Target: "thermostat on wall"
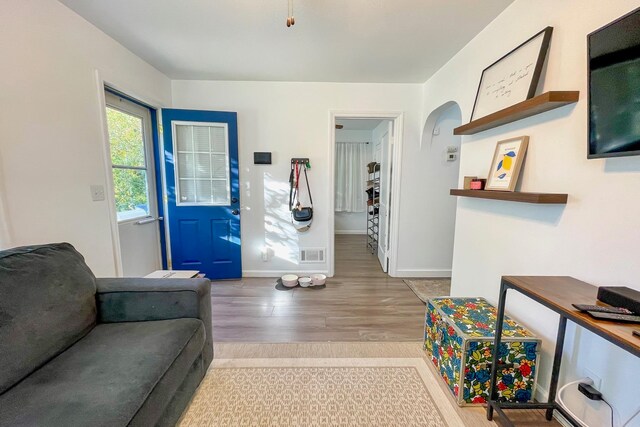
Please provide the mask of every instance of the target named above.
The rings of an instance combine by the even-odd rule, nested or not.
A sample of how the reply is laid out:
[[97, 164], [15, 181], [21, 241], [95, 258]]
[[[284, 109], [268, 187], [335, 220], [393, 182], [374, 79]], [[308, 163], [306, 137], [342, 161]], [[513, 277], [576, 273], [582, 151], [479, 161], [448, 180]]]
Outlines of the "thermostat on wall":
[[272, 156], [271, 152], [254, 152], [254, 164], [271, 164], [272, 162]]

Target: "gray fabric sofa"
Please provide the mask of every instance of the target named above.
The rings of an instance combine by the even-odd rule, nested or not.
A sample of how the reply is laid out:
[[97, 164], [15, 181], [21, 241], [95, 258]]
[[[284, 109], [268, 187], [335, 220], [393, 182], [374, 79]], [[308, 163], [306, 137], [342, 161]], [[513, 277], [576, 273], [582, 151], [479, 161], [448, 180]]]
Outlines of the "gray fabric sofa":
[[0, 252], [0, 427], [37, 426], [170, 426], [176, 423], [213, 359], [211, 320], [210, 281], [203, 279], [172, 280], [168, 279], [96, 279], [80, 255], [69, 243], [16, 248]]

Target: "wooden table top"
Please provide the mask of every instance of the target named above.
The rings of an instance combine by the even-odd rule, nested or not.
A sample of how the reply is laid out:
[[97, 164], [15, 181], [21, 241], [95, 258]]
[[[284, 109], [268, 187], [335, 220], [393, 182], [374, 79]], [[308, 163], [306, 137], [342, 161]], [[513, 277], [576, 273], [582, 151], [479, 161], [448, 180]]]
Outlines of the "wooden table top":
[[597, 287], [569, 276], [503, 276], [503, 281], [505, 281], [513, 288], [566, 317], [570, 320], [591, 331], [635, 355], [640, 357], [640, 338], [632, 335], [632, 330], [640, 330], [640, 324], [635, 324], [598, 320], [585, 313], [581, 312], [574, 308], [572, 304], [608, 305], [597, 301]]

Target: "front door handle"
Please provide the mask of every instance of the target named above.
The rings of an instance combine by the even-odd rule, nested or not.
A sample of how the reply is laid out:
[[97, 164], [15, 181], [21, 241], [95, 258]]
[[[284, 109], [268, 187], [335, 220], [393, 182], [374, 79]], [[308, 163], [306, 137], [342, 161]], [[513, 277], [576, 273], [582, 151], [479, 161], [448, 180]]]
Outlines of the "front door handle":
[[234, 209], [230, 212], [234, 215], [238, 215], [239, 214], [239, 210], [238, 209]]

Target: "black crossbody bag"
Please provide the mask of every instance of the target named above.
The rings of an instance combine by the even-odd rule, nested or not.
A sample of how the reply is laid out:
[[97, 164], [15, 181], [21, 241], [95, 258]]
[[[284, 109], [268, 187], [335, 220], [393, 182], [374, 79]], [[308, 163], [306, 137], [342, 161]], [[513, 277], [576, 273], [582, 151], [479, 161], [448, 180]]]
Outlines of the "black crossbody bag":
[[[294, 185], [294, 171], [296, 171], [296, 175], [298, 175], [296, 170], [298, 166], [296, 163], [295, 168], [291, 168], [290, 179], [290, 192], [289, 205], [293, 220], [299, 222], [311, 221], [313, 217], [313, 203], [307, 173], [307, 168], [303, 165], [305, 180], [309, 196], [310, 204], [309, 208], [300, 206], [298, 190], [297, 187], [298, 183], [297, 179]], [[297, 198], [299, 200], [294, 207], [294, 204]]]

